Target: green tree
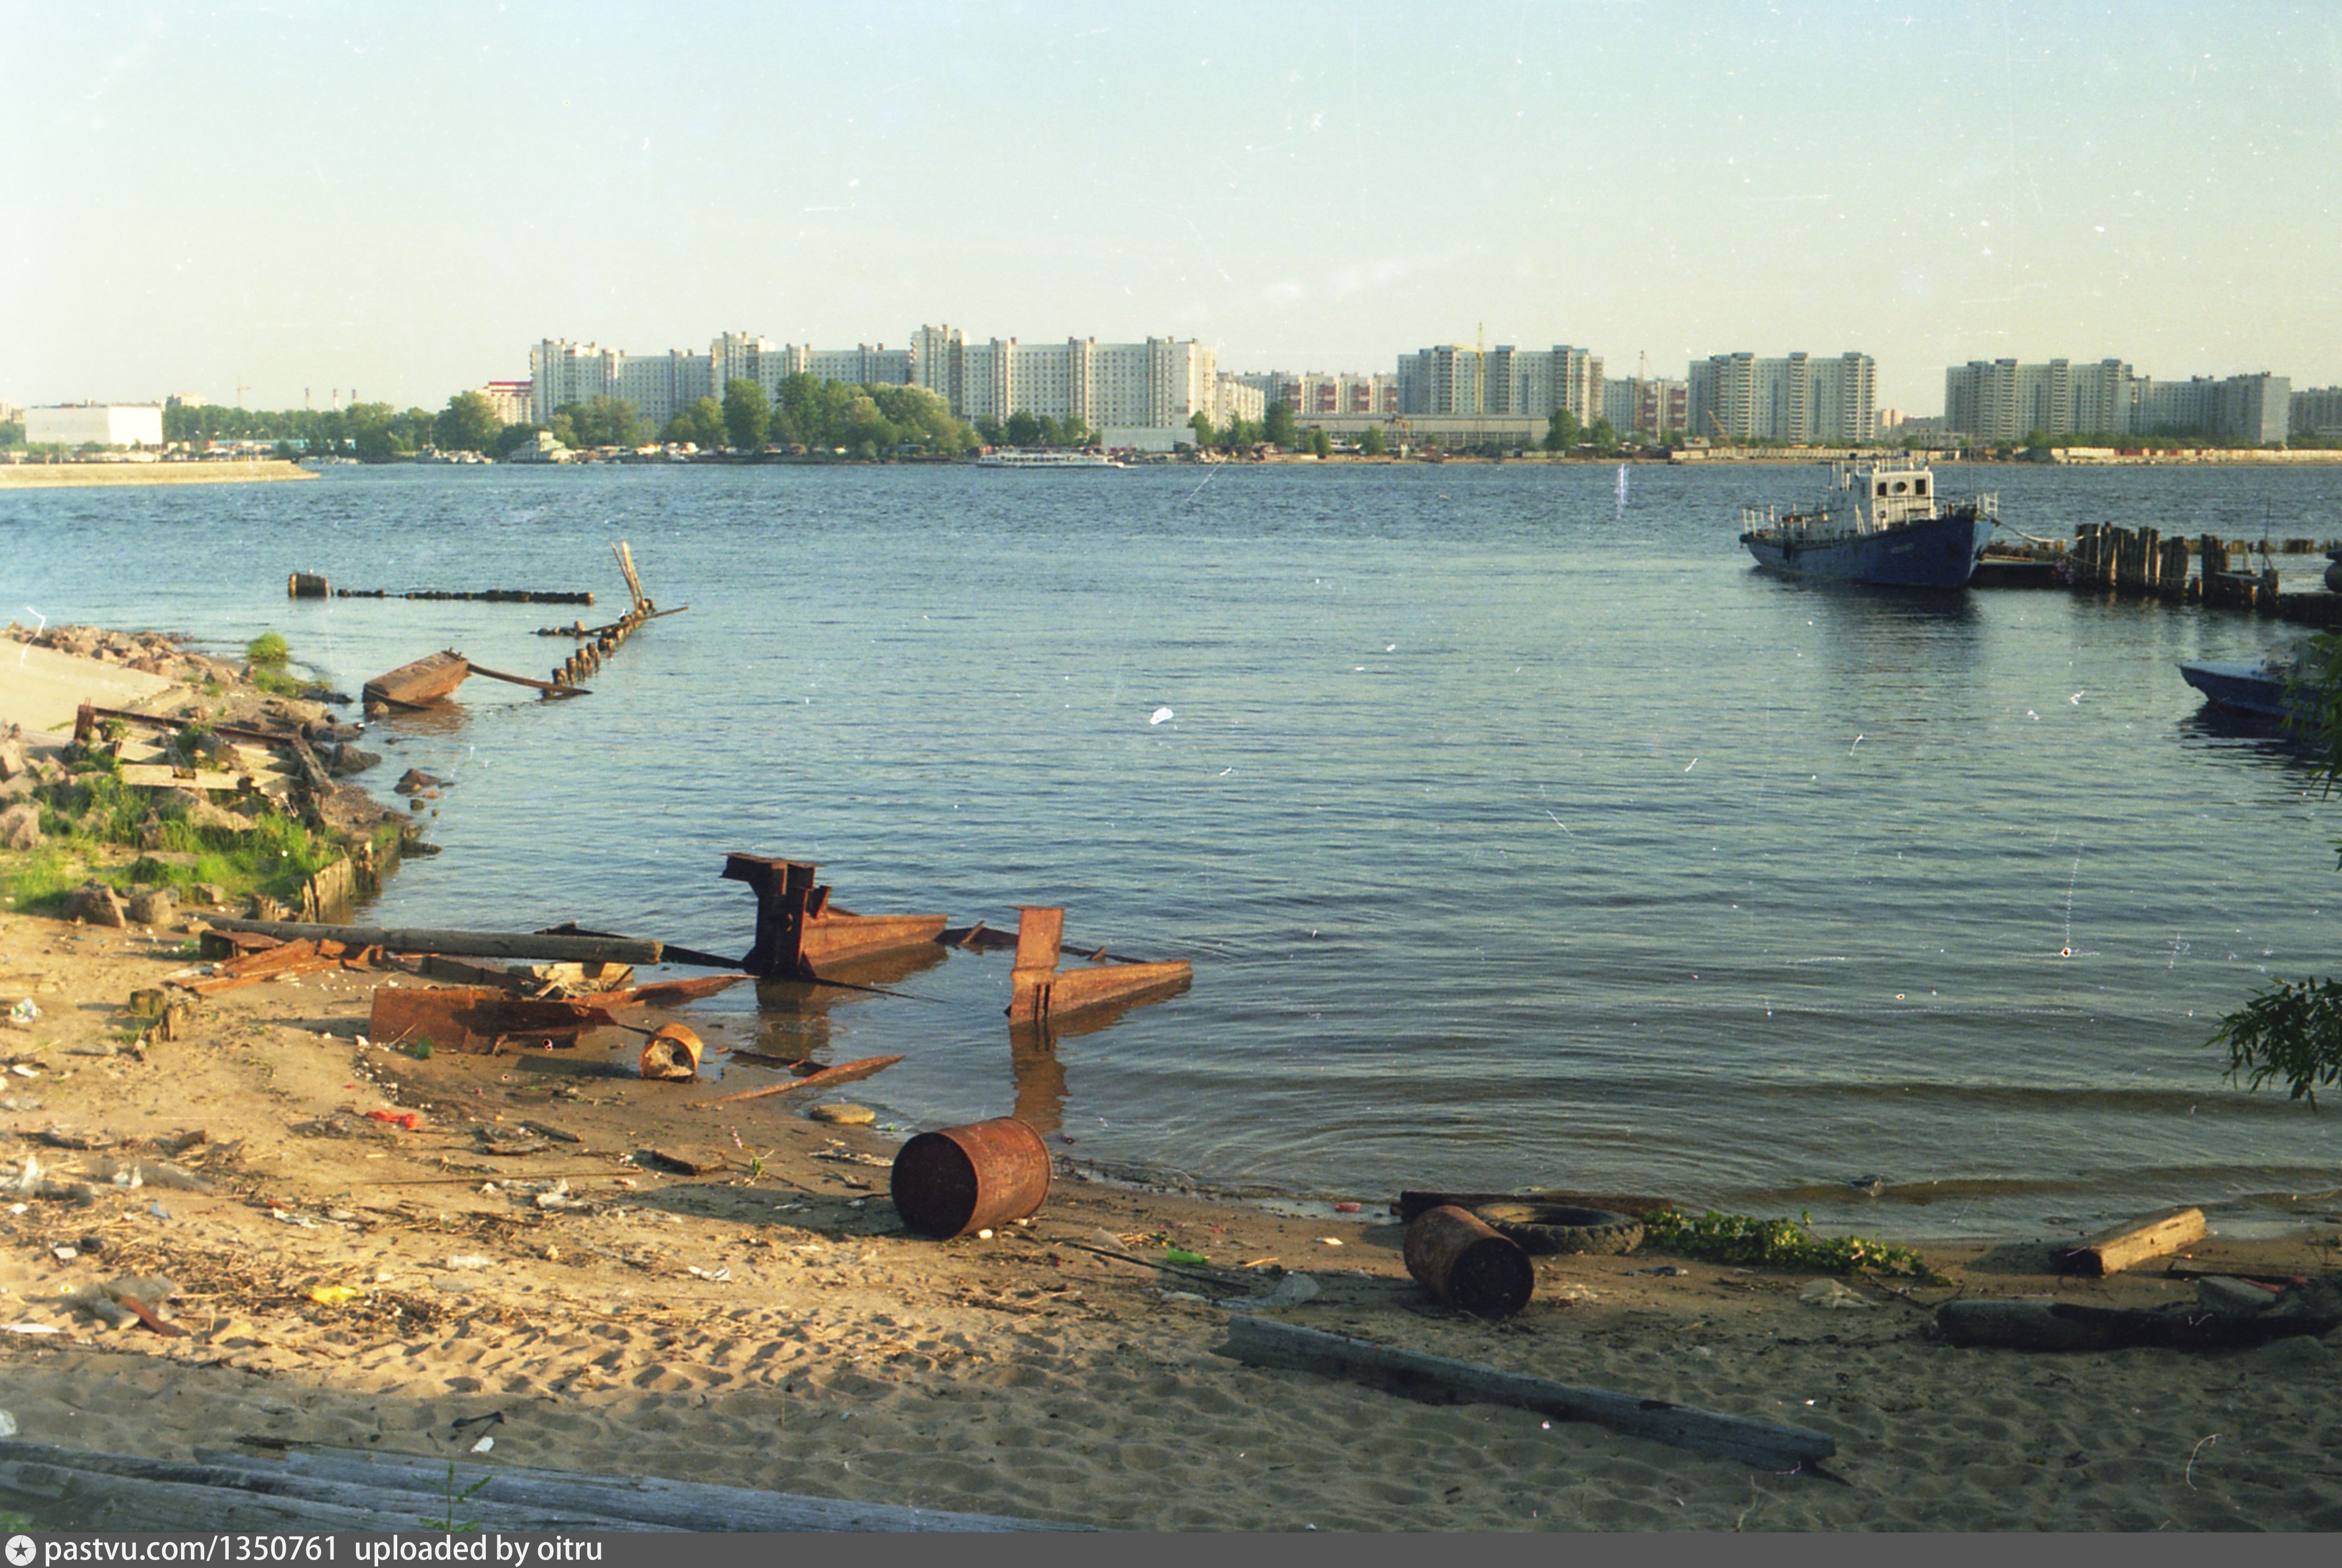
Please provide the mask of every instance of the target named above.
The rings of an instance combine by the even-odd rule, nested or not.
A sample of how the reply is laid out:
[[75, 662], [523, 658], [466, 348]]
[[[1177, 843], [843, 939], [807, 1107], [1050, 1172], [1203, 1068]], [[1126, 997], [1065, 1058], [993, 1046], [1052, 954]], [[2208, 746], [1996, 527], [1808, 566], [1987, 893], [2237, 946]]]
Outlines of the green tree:
[[1209, 414], [1198, 410], [1191, 417], [1188, 423], [1195, 434], [1196, 446], [1199, 450], [1214, 444], [1215, 431]]
[[1321, 427], [1314, 427], [1308, 434], [1308, 448], [1316, 457], [1321, 460], [1328, 458], [1331, 454], [1331, 442], [1326, 431]]
[[771, 407], [760, 385], [745, 378], [735, 378], [726, 383], [722, 406], [723, 424], [734, 448], [746, 452], [759, 452], [765, 444], [771, 419]]
[[1581, 435], [1581, 424], [1576, 415], [1566, 408], [1556, 409], [1549, 417], [1547, 430], [1543, 439], [1543, 448], [1549, 453], [1566, 453], [1577, 444]]
[[475, 390], [453, 394], [443, 411], [434, 420], [433, 441], [440, 450], [484, 452], [490, 448], [504, 424], [485, 394]]
[[724, 410], [713, 398], [702, 397], [694, 401], [671, 419], [662, 434], [662, 441], [676, 444], [691, 444], [711, 452], [725, 445], [728, 433]]
[[[2227, 1077], [2255, 1090], [2272, 1078], [2284, 1080], [2292, 1098], [2304, 1100], [2314, 1112], [2316, 1088], [2342, 1081], [2342, 980], [2311, 978], [2275, 983], [2224, 1019], [2207, 1044], [2229, 1051]], [[2342, 634], [2328, 633], [2310, 639], [2307, 653], [2286, 693], [2297, 732], [2307, 737], [2317, 757], [2313, 775], [2329, 795], [2342, 778]], [[2342, 842], [2337, 842], [2337, 870], [2342, 870]]]
[[1293, 409], [1287, 403], [1280, 400], [1268, 404], [1261, 427], [1262, 438], [1281, 449], [1289, 450], [1298, 446], [1300, 439]]
[[1030, 445], [1038, 442], [1041, 435], [1040, 423], [1032, 414], [1017, 410], [1010, 414], [1004, 426], [1004, 434], [1007, 444], [1017, 446]]
[[[582, 448], [606, 446], [632, 447], [643, 444], [646, 434], [643, 420], [630, 400], [603, 394], [581, 404], [572, 404], [556, 410], [555, 433], [564, 444]], [[566, 414], [572, 434], [560, 436], [560, 417]]]
[[997, 446], [1004, 444], [1005, 434], [1000, 423], [988, 415], [980, 416], [975, 421], [974, 427], [978, 437], [986, 446]]
[[1616, 453], [1618, 444], [1616, 433], [1606, 418], [1597, 418], [1587, 432], [1587, 438], [1596, 449], [1606, 454]]
[[1370, 424], [1364, 431], [1358, 443], [1361, 454], [1368, 456], [1380, 456], [1386, 452], [1385, 442], [1380, 426]]

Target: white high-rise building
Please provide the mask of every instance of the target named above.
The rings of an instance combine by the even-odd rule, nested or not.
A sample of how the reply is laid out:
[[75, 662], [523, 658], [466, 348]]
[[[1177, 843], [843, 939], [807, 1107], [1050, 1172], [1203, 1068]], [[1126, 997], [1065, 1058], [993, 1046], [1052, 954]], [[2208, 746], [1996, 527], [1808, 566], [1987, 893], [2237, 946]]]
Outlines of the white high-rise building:
[[1225, 424], [1215, 350], [1196, 341], [1152, 338], [1137, 343], [1101, 344], [1093, 338], [1069, 339], [1063, 343], [1027, 345], [1012, 338], [969, 343], [957, 328], [925, 325], [913, 335], [908, 380], [943, 396], [961, 418], [1004, 420], [1016, 412], [1061, 420], [1074, 416], [1093, 428], [1167, 429], [1184, 425], [1199, 411]]
[[1946, 427], [1984, 441], [2016, 443], [2037, 432], [2057, 435], [2133, 431], [2142, 384], [2129, 365], [2112, 358], [2078, 364], [2061, 359], [2026, 365], [2012, 359], [1989, 362], [1976, 361], [1946, 371]]
[[1793, 443], [1870, 441], [1876, 437], [1876, 364], [1870, 355], [1854, 352], [1818, 360], [1802, 352], [1774, 359], [1760, 359], [1744, 351], [1692, 362], [1687, 372], [1686, 420], [1691, 435], [1715, 440], [1736, 439], [1777, 440]]

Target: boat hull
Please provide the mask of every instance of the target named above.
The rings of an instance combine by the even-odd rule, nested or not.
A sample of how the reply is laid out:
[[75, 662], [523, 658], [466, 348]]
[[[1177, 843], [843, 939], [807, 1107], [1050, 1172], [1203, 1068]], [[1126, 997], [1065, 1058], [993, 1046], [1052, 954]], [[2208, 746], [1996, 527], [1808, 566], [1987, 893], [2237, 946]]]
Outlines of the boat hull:
[[1947, 515], [1867, 533], [1823, 533], [1789, 527], [1756, 529], [1741, 536], [1760, 566], [1795, 575], [1875, 585], [1933, 588], [1967, 587], [1995, 524], [1993, 519], [1963, 507]]
[[2265, 664], [2222, 662], [2182, 662], [2179, 666], [2183, 680], [2204, 694], [2209, 704], [2232, 712], [2283, 721], [2296, 721], [2305, 716], [2287, 702], [2284, 677], [2271, 674]]

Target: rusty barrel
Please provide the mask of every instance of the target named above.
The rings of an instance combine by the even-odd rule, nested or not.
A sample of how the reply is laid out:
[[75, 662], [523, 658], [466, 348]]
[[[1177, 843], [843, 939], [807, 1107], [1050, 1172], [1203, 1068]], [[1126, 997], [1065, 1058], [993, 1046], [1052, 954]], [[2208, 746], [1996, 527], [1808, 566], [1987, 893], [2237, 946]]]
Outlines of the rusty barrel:
[[1408, 1272], [1444, 1303], [1486, 1317], [1507, 1317], [1517, 1313], [1529, 1301], [1534, 1286], [1534, 1268], [1523, 1249], [1463, 1208], [1448, 1205], [1427, 1209], [1410, 1223], [1405, 1234], [1404, 1257]]
[[645, 1044], [639, 1059], [640, 1074], [645, 1079], [683, 1081], [696, 1080], [704, 1047], [700, 1037], [683, 1024], [668, 1024], [655, 1032]]
[[893, 1202], [906, 1226], [917, 1233], [946, 1240], [1026, 1216], [1039, 1210], [1050, 1187], [1052, 1162], [1039, 1133], [1016, 1118], [997, 1119], [917, 1134], [903, 1146], [893, 1164], [890, 1184]]

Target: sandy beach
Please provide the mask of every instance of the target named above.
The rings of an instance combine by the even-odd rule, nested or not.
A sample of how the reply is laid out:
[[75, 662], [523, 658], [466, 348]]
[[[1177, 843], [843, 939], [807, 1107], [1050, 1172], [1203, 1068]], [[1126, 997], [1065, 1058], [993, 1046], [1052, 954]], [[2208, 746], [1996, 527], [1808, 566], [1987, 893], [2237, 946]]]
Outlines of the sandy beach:
[[244, 461], [150, 463], [0, 464], [0, 490], [121, 485], [236, 484], [316, 479], [316, 472], [277, 458]]
[[[0, 911], [0, 1012], [32, 1004], [0, 1036], [0, 1401], [26, 1441], [164, 1458], [253, 1438], [453, 1457], [490, 1434], [496, 1461], [600, 1473], [643, 1474], [1128, 1530], [2337, 1530], [2342, 1519], [2342, 1332], [2241, 1351], [2040, 1353], [1948, 1347], [1924, 1332], [1945, 1299], [1999, 1295], [2140, 1307], [2196, 1299], [2197, 1281], [2158, 1261], [2102, 1281], [2054, 1276], [2043, 1237], [1928, 1249], [1945, 1283], [1849, 1280], [1836, 1306], [1807, 1298], [1815, 1274], [1637, 1253], [1538, 1259], [1535, 1300], [1518, 1318], [1488, 1323], [1438, 1306], [1406, 1273], [1389, 1193], [1274, 1209], [1091, 1180], [1063, 1162], [1041, 1212], [991, 1236], [937, 1243], [907, 1233], [888, 1200], [889, 1163], [906, 1130], [820, 1124], [797, 1095], [706, 1107], [722, 1090], [776, 1078], [743, 1065], [724, 1086], [637, 1077], [638, 1034], [597, 1029], [570, 1048], [416, 1055], [365, 1040], [374, 988], [429, 983], [402, 970], [328, 970], [201, 997], [178, 1037], [139, 1044], [130, 995], [199, 973], [185, 927], [108, 929]], [[1398, 1347], [1829, 1433], [1838, 1448], [1823, 1473], [1779, 1473], [1496, 1404], [1429, 1405], [1310, 1373], [1248, 1367], [1222, 1352], [1226, 1320], [1300, 1273], [1319, 1293], [1266, 1314]], [[2292, 1277], [2337, 1266], [2332, 1200], [2278, 1239], [2207, 1238], [2177, 1261], [2187, 1268]], [[162, 1274], [178, 1335], [99, 1322], [71, 1299], [109, 1280]], [[685, 1154], [700, 1174], [662, 1169], [657, 1154]], [[641, 1021], [689, 1021], [688, 1004]]]

